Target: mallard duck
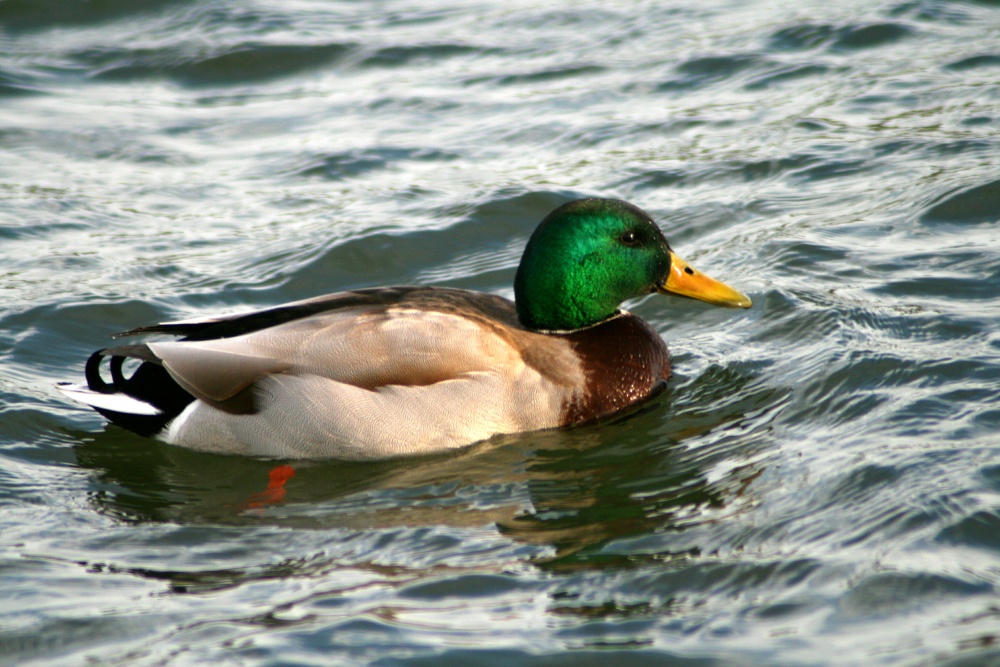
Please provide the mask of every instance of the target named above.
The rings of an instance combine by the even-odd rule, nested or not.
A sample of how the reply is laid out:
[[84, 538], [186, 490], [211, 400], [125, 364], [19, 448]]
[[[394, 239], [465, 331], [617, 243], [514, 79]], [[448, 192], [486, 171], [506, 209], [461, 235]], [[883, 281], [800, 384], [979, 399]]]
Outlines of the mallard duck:
[[[113, 347], [95, 352], [86, 363], [86, 386], [62, 385], [60, 389], [126, 429], [176, 445], [205, 451], [283, 458], [333, 458], [362, 460], [431, 453], [464, 446], [498, 435], [577, 425], [612, 415], [654, 394], [670, 377], [670, 358], [664, 341], [644, 320], [620, 308], [621, 302], [655, 292], [698, 299], [715, 305], [748, 308], [752, 301], [734, 289], [699, 272], [677, 257], [649, 214], [620, 200], [582, 199], [558, 207], [543, 220], [529, 239], [514, 280], [515, 303], [496, 295], [439, 287], [383, 287], [342, 292], [251, 312], [140, 327], [117, 335], [172, 334], [183, 339]], [[142, 362], [128, 378], [122, 366], [127, 359]]]

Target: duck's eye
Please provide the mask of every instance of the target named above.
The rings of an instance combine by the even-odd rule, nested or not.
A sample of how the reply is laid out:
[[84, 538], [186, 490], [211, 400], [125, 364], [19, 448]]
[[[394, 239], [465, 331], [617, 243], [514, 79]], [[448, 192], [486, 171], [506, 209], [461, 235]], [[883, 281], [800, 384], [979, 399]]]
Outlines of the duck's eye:
[[620, 236], [620, 242], [627, 246], [632, 246], [637, 244], [639, 239], [637, 233], [634, 231], [630, 230], [625, 232]]

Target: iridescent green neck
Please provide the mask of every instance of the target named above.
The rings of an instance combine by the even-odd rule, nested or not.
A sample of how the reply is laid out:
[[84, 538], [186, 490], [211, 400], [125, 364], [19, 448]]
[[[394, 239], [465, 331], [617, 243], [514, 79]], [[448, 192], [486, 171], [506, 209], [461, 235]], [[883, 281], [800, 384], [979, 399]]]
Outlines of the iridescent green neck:
[[646, 213], [628, 203], [616, 200], [589, 199], [571, 202], [553, 211], [537, 228], [528, 242], [515, 279], [515, 293], [518, 316], [524, 326], [534, 330], [575, 330], [592, 325], [613, 315], [623, 301], [653, 292], [658, 280], [667, 274], [670, 266], [669, 247], [659, 230]]

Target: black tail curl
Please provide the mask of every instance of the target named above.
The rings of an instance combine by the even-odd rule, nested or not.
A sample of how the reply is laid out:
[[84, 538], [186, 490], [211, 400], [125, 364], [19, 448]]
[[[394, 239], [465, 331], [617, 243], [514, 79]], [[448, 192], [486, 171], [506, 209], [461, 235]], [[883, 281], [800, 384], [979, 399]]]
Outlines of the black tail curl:
[[[192, 396], [178, 385], [163, 367], [160, 359], [144, 344], [118, 346], [99, 350], [91, 355], [86, 363], [85, 374], [88, 388], [93, 391], [106, 394], [122, 393], [156, 407], [161, 413], [156, 415], [133, 414], [100, 408], [94, 408], [113, 423], [143, 436], [152, 436], [159, 432], [194, 400]], [[126, 377], [124, 365], [130, 358], [142, 362], [130, 377]], [[105, 358], [109, 359], [110, 383], [102, 376], [102, 363]]]

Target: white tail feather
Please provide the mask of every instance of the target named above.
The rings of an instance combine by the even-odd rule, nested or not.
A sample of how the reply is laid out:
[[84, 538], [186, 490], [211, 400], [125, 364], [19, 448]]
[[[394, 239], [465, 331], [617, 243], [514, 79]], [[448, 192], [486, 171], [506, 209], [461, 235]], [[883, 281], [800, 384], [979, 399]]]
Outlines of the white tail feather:
[[104, 393], [96, 392], [83, 385], [60, 384], [56, 388], [70, 398], [92, 407], [126, 414], [154, 416], [161, 414], [161, 410], [148, 403], [122, 393]]

